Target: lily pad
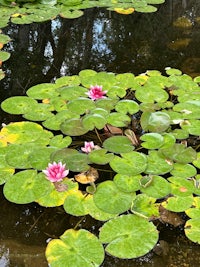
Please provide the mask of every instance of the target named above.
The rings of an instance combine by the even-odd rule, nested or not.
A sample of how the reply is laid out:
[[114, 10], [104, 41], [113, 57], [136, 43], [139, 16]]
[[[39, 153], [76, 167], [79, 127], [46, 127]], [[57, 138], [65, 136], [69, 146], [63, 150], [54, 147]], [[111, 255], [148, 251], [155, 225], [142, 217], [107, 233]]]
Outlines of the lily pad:
[[140, 189], [140, 182], [139, 182], [142, 176], [140, 174], [138, 175], [128, 175], [116, 174], [113, 180], [114, 182], [120, 190], [126, 192], [130, 193], [131, 192], [135, 192]]
[[83, 229], [79, 230], [70, 229], [66, 231], [61, 235], [60, 239], [54, 239], [49, 242], [46, 251], [46, 255], [48, 263], [53, 267], [63, 266], [67, 267], [78, 266], [90, 267], [95, 266], [100, 266], [104, 259], [104, 250], [102, 245], [98, 238], [94, 235], [88, 231]]
[[152, 175], [152, 180], [149, 186], [145, 187], [141, 187], [140, 191], [146, 194], [151, 197], [156, 198], [156, 199], [163, 198], [171, 193], [171, 190], [170, 183], [164, 178], [163, 177], [154, 175], [153, 177]]
[[103, 147], [107, 149], [108, 151], [119, 154], [121, 153], [125, 153], [130, 152], [134, 149], [134, 147], [131, 142], [130, 139], [125, 136], [114, 136], [107, 138], [103, 143]]
[[178, 177], [187, 178], [195, 176], [197, 174], [197, 170], [196, 169], [193, 165], [189, 164], [185, 164], [175, 163], [174, 162], [173, 169], [170, 173], [174, 176]]
[[168, 210], [175, 212], [183, 212], [191, 207], [193, 202], [193, 197], [194, 196], [190, 195], [185, 197], [178, 196], [174, 196], [170, 197], [164, 202], [162, 202], [162, 206]]
[[10, 201], [19, 204], [23, 204], [30, 203], [34, 201], [38, 198], [49, 193], [51, 188], [50, 186], [50, 182], [48, 180], [44, 179], [43, 175], [39, 175], [35, 170], [26, 170], [17, 173], [10, 178], [6, 183], [4, 186], [3, 193], [4, 191], [4, 196]]
[[114, 112], [110, 113], [110, 114], [107, 119], [108, 124], [110, 124], [117, 127], [123, 127], [127, 126], [130, 122], [130, 117], [128, 115], [119, 113], [120, 112]]
[[115, 156], [113, 160], [110, 161], [110, 165], [113, 170], [118, 173], [124, 175], [137, 175], [145, 171], [147, 164], [147, 159], [145, 155], [141, 153], [133, 151], [133, 152], [126, 153], [122, 153], [122, 157], [116, 156]]
[[42, 83], [44, 84], [39, 84], [32, 87], [28, 89], [26, 93], [29, 97], [40, 100], [42, 99], [46, 99], [54, 97], [59, 95], [59, 93], [56, 89], [58, 88], [58, 85], [50, 83]]
[[162, 146], [164, 142], [164, 139], [162, 135], [158, 133], [147, 133], [143, 135], [140, 138], [140, 140], [145, 141], [141, 144], [144, 148], [151, 149], [156, 149]]
[[29, 111], [34, 110], [35, 107], [37, 107], [37, 101], [33, 99], [26, 96], [16, 96], [8, 98], [1, 103], [1, 108], [6, 112], [12, 114], [16, 114], [16, 115], [20, 114], [24, 114], [28, 112]]
[[170, 118], [168, 114], [164, 112], [159, 111], [157, 112], [144, 112], [141, 116], [141, 124], [142, 128], [146, 131], [154, 132], [158, 133], [166, 131], [169, 128], [170, 124]]
[[100, 129], [98, 130], [103, 129], [107, 122], [104, 116], [103, 116], [99, 114], [87, 114], [89, 115], [85, 115], [82, 121], [83, 127], [89, 131], [93, 130], [95, 128]]
[[173, 195], [182, 197], [191, 196], [193, 193], [194, 189], [194, 185], [192, 180], [188, 180], [184, 178], [180, 177], [171, 177], [167, 179], [171, 184], [171, 192]]
[[84, 128], [83, 124], [81, 119], [75, 118], [74, 119], [70, 119], [66, 120], [62, 123], [61, 122], [60, 128], [62, 132], [63, 133], [70, 136], [79, 136], [84, 134], [87, 133], [88, 129]]
[[105, 149], [96, 149], [98, 150], [94, 150], [90, 152], [88, 156], [90, 161], [93, 163], [97, 164], [104, 165], [108, 163], [113, 159], [114, 155], [113, 153], [107, 153], [107, 150]]
[[150, 222], [143, 218], [131, 214], [129, 215], [122, 215], [119, 217], [112, 219], [104, 224], [101, 228], [99, 237], [101, 242], [107, 244], [105, 249], [107, 253], [116, 257], [121, 258], [127, 259], [136, 258], [144, 255], [150, 251], [154, 247], [158, 240], [158, 233], [155, 226]]
[[188, 220], [185, 225], [185, 234], [188, 238], [189, 239], [193, 242], [200, 244], [200, 222], [199, 218], [195, 218]]
[[134, 193], [127, 193], [119, 190], [115, 183], [112, 181], [105, 181], [98, 185], [97, 188], [96, 192], [94, 194], [94, 202], [97, 207], [105, 212], [113, 214], [119, 214], [124, 212], [128, 210], [131, 206], [131, 204], [135, 195]]

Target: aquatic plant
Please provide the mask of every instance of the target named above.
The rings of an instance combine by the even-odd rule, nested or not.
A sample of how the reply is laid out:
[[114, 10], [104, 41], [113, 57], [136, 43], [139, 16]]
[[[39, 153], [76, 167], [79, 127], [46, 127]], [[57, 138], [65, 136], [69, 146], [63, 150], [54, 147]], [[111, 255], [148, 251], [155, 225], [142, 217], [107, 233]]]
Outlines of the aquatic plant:
[[[198, 233], [200, 188], [199, 181], [200, 156], [198, 139], [200, 134], [199, 110], [200, 104], [200, 77], [192, 78], [176, 69], [166, 67], [166, 75], [162, 75], [159, 71], [151, 70], [137, 76], [131, 73], [117, 74], [84, 69], [77, 75], [61, 77], [53, 83], [39, 84], [28, 89], [27, 96], [19, 96], [9, 97], [1, 103], [1, 109], [11, 114], [22, 115], [25, 120], [4, 125], [0, 132], [0, 183], [4, 185], [3, 193], [9, 201], [20, 204], [34, 202], [46, 207], [63, 206], [65, 212], [74, 216], [90, 216], [103, 223], [98, 238], [93, 234], [83, 229], [69, 229], [58, 239], [53, 240], [48, 244], [46, 252], [47, 259], [51, 266], [73, 266], [82, 265], [87, 266], [100, 265], [104, 259], [104, 246], [107, 253], [116, 257], [129, 259], [139, 257], [149, 252], [156, 244], [159, 237], [155, 222], [163, 223], [162, 211], [187, 214], [190, 219], [185, 224], [185, 235], [194, 242], [200, 243], [200, 237]], [[101, 90], [106, 91], [106, 98], [99, 98], [94, 101], [87, 95], [92, 85], [102, 85]], [[62, 181], [55, 185], [56, 174], [49, 171], [56, 165], [61, 172]], [[99, 178], [101, 168], [105, 169], [103, 177]], [[46, 175], [54, 179], [46, 179]], [[70, 170], [64, 170], [65, 165]], [[109, 170], [109, 176], [104, 175]]]

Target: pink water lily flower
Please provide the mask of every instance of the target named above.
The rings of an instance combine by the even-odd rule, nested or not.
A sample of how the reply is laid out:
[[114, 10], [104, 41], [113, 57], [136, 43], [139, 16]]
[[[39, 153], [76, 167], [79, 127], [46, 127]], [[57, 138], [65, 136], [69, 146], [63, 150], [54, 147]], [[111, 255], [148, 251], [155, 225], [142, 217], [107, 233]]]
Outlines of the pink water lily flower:
[[90, 97], [88, 98], [91, 98], [93, 100], [102, 99], [100, 98], [105, 98], [105, 96], [104, 96], [107, 92], [108, 91], [103, 91], [102, 88], [103, 87], [98, 85], [92, 86], [91, 84], [90, 89], [86, 94]]
[[81, 150], [86, 153], [90, 153], [91, 151], [95, 149], [95, 146], [93, 141], [89, 142], [85, 141], [84, 143], [84, 147], [81, 147]]
[[62, 162], [57, 162], [59, 163], [54, 162], [53, 163], [49, 163], [47, 169], [42, 171], [46, 176], [47, 179], [54, 183], [54, 182], [58, 182], [60, 181], [68, 175], [69, 171], [70, 170], [66, 169], [66, 164], [62, 164]]

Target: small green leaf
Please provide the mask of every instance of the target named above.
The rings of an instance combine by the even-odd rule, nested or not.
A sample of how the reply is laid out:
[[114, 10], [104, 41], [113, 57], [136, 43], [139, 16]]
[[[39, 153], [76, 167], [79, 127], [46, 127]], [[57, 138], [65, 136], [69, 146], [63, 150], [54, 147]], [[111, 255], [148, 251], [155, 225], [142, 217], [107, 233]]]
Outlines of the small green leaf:
[[158, 238], [158, 233], [155, 226], [152, 223], [145, 219], [134, 215], [128, 214], [130, 215], [122, 215], [116, 218], [112, 219], [107, 222], [101, 227], [100, 232], [99, 238], [102, 243], [108, 243], [105, 248], [106, 252], [115, 257], [125, 259], [130, 259], [139, 257], [144, 255], [150, 251], [154, 247], [157, 242]]
[[141, 144], [144, 148], [151, 149], [156, 149], [162, 146], [164, 142], [164, 139], [162, 135], [157, 133], [149, 133], [142, 135], [140, 138], [140, 140], [145, 141]]
[[84, 229], [79, 230], [69, 229], [63, 233], [59, 239], [54, 239], [49, 242], [46, 251], [46, 255], [48, 263], [53, 267], [60, 266], [70, 267], [75, 266], [83, 266], [85, 267], [100, 266], [104, 259], [104, 250], [102, 245], [96, 236]]
[[117, 154], [131, 152], [134, 148], [131, 141], [127, 137], [123, 136], [114, 136], [107, 138], [103, 143], [103, 147], [109, 151]]
[[168, 210], [175, 212], [183, 212], [191, 207], [193, 202], [193, 197], [194, 196], [190, 195], [185, 197], [176, 196], [170, 197], [164, 202], [162, 202], [162, 206]]
[[110, 162], [113, 158], [114, 157], [113, 153], [107, 153], [107, 150], [105, 149], [97, 149], [92, 151], [88, 154], [89, 160], [93, 163], [97, 164], [104, 165]]

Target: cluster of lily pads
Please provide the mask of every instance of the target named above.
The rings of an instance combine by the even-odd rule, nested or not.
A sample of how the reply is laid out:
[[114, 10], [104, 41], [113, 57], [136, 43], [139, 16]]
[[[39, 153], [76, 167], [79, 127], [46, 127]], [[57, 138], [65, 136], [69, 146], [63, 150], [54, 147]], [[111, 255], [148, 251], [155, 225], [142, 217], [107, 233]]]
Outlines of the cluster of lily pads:
[[[9, 201], [20, 204], [35, 202], [42, 206], [48, 207], [63, 206], [65, 212], [74, 216], [90, 216], [103, 223], [98, 237], [86, 230], [69, 229], [58, 239], [51, 240], [47, 247], [46, 256], [50, 266], [100, 266], [104, 259], [104, 246], [107, 253], [119, 258], [135, 258], [144, 255], [154, 248], [160, 237], [154, 221], [161, 219], [160, 210], [164, 209], [170, 212], [187, 214], [188, 218], [184, 227], [186, 236], [194, 242], [200, 243], [199, 229], [200, 225], [200, 176], [198, 172], [200, 165], [199, 139], [200, 131], [200, 77], [192, 78], [176, 69], [166, 68], [166, 76], [155, 70], [135, 76], [131, 73], [116, 74], [109, 72], [97, 72], [93, 70], [83, 70], [77, 75], [61, 77], [53, 83], [39, 84], [28, 89], [27, 96], [16, 96], [8, 98], [1, 103], [1, 108], [8, 113], [22, 116], [24, 120], [3, 125], [0, 134], [0, 183], [4, 185], [3, 193]], [[48, 168], [57, 165], [64, 175], [56, 182], [52, 182], [47, 176], [53, 175]], [[90, 89], [99, 88], [101, 94], [95, 95]]]
[[1, 17], [0, 28], [4, 27], [8, 25], [9, 21], [16, 24], [28, 24], [34, 22], [42, 22], [47, 21], [53, 19], [59, 15], [64, 18], [72, 19], [77, 18], [83, 15], [83, 10], [89, 8], [100, 7], [104, 7], [111, 10], [124, 14], [129, 14], [135, 11], [140, 12], [154, 12], [158, 9], [153, 5], [164, 3], [166, 0], [118, 0], [120, 1], [104, 0], [97, 1], [89, 0], [14, 0], [16, 1], [8, 0], [0, 0], [0, 15]]

